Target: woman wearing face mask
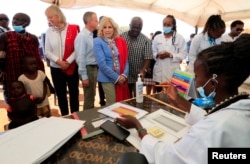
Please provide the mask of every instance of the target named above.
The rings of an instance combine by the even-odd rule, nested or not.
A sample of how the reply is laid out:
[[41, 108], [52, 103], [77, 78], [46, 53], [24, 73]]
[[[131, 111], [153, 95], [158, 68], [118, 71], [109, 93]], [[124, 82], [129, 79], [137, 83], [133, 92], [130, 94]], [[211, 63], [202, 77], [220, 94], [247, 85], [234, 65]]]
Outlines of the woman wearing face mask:
[[171, 144], [166, 144], [147, 134], [147, 132], [142, 126], [138, 120], [133, 117], [126, 115], [116, 119], [118, 123], [128, 128], [136, 128], [142, 140], [140, 152], [145, 155], [150, 163], [155, 163], [159, 164], [163, 163], [180, 164], [185, 163], [200, 164], [204, 164], [208, 162], [208, 148], [214, 147], [221, 148], [250, 147], [250, 128], [249, 124], [250, 116], [250, 103], [249, 94], [245, 93], [239, 93], [238, 89], [241, 85], [250, 75], [250, 34], [242, 34], [236, 41], [215, 46], [204, 50], [198, 54], [194, 64], [194, 68], [196, 87], [198, 88], [202, 87], [204, 90], [204, 95], [207, 96], [212, 93], [213, 100], [215, 105], [208, 113], [188, 101], [179, 95], [176, 88], [167, 82], [161, 84], [166, 84], [170, 87], [165, 88], [168, 99], [168, 103], [178, 108], [187, 112], [186, 121], [192, 125], [190, 128], [188, 133], [176, 142]]
[[111, 105], [112, 103], [121, 101], [129, 98], [127, 79], [129, 69], [128, 62], [128, 50], [126, 42], [123, 38], [118, 36], [118, 25], [114, 22], [112, 18], [108, 17], [103, 17], [100, 23], [98, 30], [98, 37], [94, 39], [94, 53], [98, 66], [99, 66], [97, 79], [101, 84], [104, 90], [107, 105]]
[[4, 66], [1, 65], [3, 68], [4, 73], [6, 82], [7, 96], [5, 102], [6, 100], [7, 103], [10, 92], [10, 85], [12, 82], [17, 80], [19, 76], [23, 73], [22, 69], [21, 62], [23, 58], [26, 54], [30, 54], [35, 56], [37, 60], [38, 66], [39, 69], [44, 71], [44, 65], [41, 58], [40, 59], [39, 50], [39, 45], [38, 38], [34, 35], [26, 31], [25, 29], [30, 23], [30, 18], [27, 14], [23, 13], [18, 13], [13, 16], [12, 24], [14, 31], [10, 31], [3, 33], [0, 37], [0, 56], [4, 56], [6, 58], [5, 61], [6, 62]]
[[215, 89], [208, 95], [206, 95], [204, 88], [211, 82], [215, 83], [216, 84], [219, 82], [216, 80], [217, 76], [216, 74], [213, 74], [212, 78], [209, 79], [204, 85], [197, 88], [197, 91], [200, 97], [198, 98], [196, 98], [191, 102], [198, 106], [206, 110], [210, 110], [215, 105], [214, 98], [216, 94]]
[[[162, 82], [170, 79], [175, 69], [179, 68], [179, 65], [181, 61], [185, 58], [187, 54], [186, 47], [186, 42], [184, 38], [184, 37], [177, 33], [176, 25], [176, 21], [174, 17], [175, 16], [169, 15], [163, 19], [163, 34], [157, 35], [152, 42], [153, 56], [156, 61], [153, 71], [153, 80], [158, 84]], [[162, 88], [157, 88], [157, 92], [161, 92]]]

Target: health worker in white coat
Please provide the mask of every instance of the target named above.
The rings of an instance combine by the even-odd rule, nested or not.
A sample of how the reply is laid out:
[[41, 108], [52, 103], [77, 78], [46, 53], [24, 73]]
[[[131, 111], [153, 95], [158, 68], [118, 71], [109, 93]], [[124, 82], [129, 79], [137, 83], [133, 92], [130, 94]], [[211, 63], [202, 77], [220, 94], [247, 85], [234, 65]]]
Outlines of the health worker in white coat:
[[[153, 163], [160, 164], [164, 163], [169, 164], [206, 164], [211, 157], [208, 156], [208, 148], [229, 148], [229, 152], [235, 148], [250, 148], [250, 128], [249, 124], [250, 116], [250, 103], [249, 94], [245, 93], [239, 93], [238, 89], [250, 74], [250, 45], [250, 34], [242, 34], [236, 41], [225, 43], [208, 48], [199, 53], [194, 63], [194, 69], [196, 85], [198, 93], [203, 97], [199, 99], [205, 102], [209, 100], [207, 95], [211, 95], [215, 105], [208, 113], [188, 101], [179, 95], [176, 87], [167, 82], [161, 84], [168, 85], [165, 89], [168, 99], [169, 104], [187, 112], [186, 121], [192, 125], [188, 133], [178, 140], [171, 144], [167, 144], [148, 134], [146, 129], [144, 129], [142, 124], [133, 116], [126, 115], [116, 118], [116, 122], [127, 128], [136, 128], [139, 135], [142, 139], [140, 152], [145, 155], [149, 163]], [[230, 158], [228, 153], [226, 158]]]
[[[183, 36], [177, 33], [176, 26], [176, 19], [171, 15], [167, 15], [163, 20], [163, 34], [157, 35], [152, 42], [152, 44], [153, 56], [156, 61], [153, 71], [153, 80], [158, 84], [163, 81], [170, 80], [171, 77], [174, 71], [179, 68], [180, 62], [185, 58], [187, 54], [186, 47], [186, 42]], [[160, 92], [162, 88], [157, 88], [157, 92]]]
[[202, 32], [202, 33], [196, 35], [193, 39], [191, 43], [189, 52], [188, 56], [189, 60], [189, 65], [190, 71], [193, 71], [193, 65], [195, 60], [198, 53], [205, 49], [221, 43], [222, 39], [221, 37], [224, 32], [225, 32], [226, 26], [224, 21], [222, 20], [220, 15], [211, 15], [208, 19], [206, 23]]

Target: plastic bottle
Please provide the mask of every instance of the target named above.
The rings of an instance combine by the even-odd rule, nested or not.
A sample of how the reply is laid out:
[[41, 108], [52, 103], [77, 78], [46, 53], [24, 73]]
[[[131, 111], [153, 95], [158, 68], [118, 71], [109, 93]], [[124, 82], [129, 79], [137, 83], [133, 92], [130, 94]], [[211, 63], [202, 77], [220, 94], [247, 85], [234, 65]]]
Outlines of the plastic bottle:
[[143, 101], [143, 83], [141, 79], [141, 75], [139, 74], [138, 73], [138, 78], [136, 84], [136, 102], [138, 103], [142, 103]]

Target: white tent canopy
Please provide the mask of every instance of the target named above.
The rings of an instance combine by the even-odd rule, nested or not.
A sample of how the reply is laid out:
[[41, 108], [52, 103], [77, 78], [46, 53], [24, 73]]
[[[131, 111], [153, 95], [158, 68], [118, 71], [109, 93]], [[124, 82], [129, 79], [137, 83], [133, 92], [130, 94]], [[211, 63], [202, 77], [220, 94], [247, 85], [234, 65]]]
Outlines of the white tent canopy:
[[[70, 8], [74, 9], [79, 8], [84, 8], [96, 6], [104, 6], [126, 8], [138, 10], [144, 10], [158, 13], [166, 15], [172, 14], [178, 19], [184, 21], [192, 26], [203, 27], [208, 17], [213, 14], [217, 14], [221, 15], [223, 20], [228, 24], [232, 21], [238, 19], [242, 20], [247, 23], [250, 20], [250, 0], [40, 0], [49, 3], [57, 3], [60, 7], [65, 8]], [[250, 22], [248, 27], [246, 23], [246, 28], [250, 28]]]

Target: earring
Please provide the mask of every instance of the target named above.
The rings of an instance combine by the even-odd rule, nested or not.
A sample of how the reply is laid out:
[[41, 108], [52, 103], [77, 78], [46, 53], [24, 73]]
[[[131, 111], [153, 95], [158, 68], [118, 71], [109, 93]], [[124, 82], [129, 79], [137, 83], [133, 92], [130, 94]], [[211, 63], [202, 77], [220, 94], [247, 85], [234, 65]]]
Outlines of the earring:
[[218, 81], [215, 79], [218, 77], [217, 74], [213, 74], [212, 77], [213, 75], [212, 80], [214, 80], [218, 85]]
[[217, 74], [213, 74], [213, 79], [217, 78]]

